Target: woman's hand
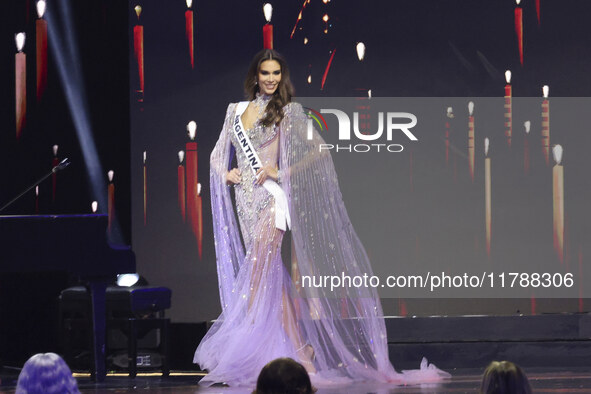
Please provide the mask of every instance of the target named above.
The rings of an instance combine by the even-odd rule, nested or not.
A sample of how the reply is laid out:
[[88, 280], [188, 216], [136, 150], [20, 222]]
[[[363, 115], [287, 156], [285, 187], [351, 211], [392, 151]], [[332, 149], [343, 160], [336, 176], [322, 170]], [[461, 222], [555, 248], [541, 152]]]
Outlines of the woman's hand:
[[241, 181], [241, 173], [239, 169], [237, 168], [233, 168], [232, 170], [227, 172], [226, 175], [226, 184], [230, 185], [235, 184], [239, 184]]
[[273, 166], [269, 165], [266, 165], [258, 170], [256, 174], [256, 178], [255, 183], [257, 185], [262, 185], [265, 181], [266, 179], [270, 178], [275, 181], [277, 181], [278, 177], [278, 173], [277, 169]]

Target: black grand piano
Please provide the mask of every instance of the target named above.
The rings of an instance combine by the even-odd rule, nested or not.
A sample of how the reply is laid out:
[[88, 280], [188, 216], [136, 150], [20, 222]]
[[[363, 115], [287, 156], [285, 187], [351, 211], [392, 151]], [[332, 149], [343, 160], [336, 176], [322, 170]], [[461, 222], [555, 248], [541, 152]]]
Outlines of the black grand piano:
[[[93, 377], [99, 382], [105, 379], [105, 292], [107, 285], [112, 284], [117, 274], [136, 272], [135, 256], [129, 247], [114, 246], [108, 243], [106, 232], [108, 219], [106, 215], [93, 214], [85, 215], [4, 216], [0, 216], [0, 275], [10, 276], [12, 274], [27, 273], [66, 272], [69, 276], [77, 278], [90, 290], [93, 320]], [[11, 324], [9, 316], [1, 316], [0, 325]], [[2, 299], [3, 303], [20, 303], [19, 299]], [[52, 280], [49, 274], [47, 280]], [[0, 360], [2, 356], [0, 348]]]

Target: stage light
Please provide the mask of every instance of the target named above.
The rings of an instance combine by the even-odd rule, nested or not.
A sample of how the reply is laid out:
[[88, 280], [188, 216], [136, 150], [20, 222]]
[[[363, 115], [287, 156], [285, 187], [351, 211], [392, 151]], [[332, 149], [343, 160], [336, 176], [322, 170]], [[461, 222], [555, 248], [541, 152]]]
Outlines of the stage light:
[[84, 162], [91, 189], [91, 193], [98, 201], [98, 207], [103, 214], [107, 206], [107, 195], [106, 184], [102, 167], [94, 140], [93, 132], [89, 113], [83, 73], [81, 66], [82, 62], [79, 53], [76, 33], [74, 29], [75, 23], [71, 10], [71, 1], [59, 0], [53, 6], [47, 7], [46, 14], [48, 25], [49, 34], [52, 38], [51, 50], [55, 60], [60, 79], [72, 119], [79, 144], [84, 158]]
[[139, 281], [140, 277], [141, 276], [137, 273], [129, 273], [125, 274], [118, 274], [117, 276], [117, 280], [116, 282], [118, 286], [125, 287], [129, 287], [133, 286]]

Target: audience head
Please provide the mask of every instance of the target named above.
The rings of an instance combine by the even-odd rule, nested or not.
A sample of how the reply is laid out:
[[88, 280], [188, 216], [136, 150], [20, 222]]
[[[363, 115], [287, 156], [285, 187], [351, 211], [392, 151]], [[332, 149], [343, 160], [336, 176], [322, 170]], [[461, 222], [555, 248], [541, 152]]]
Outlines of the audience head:
[[280, 358], [272, 361], [263, 367], [258, 377], [256, 389], [253, 393], [260, 394], [309, 394], [314, 393], [308, 373], [302, 365], [290, 358]]
[[517, 365], [509, 361], [492, 361], [486, 369], [483, 376], [480, 392], [484, 394], [528, 394], [532, 393], [527, 377], [522, 369]]
[[40, 353], [31, 357], [25, 364], [18, 378], [16, 394], [79, 394], [76, 380], [73, 378], [71, 370], [60, 356], [54, 353]]

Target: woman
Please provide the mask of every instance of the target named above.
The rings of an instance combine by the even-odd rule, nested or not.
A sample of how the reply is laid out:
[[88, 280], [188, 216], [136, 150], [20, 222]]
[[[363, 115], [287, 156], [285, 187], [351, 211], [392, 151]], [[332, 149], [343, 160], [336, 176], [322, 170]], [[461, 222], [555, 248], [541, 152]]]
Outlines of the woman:
[[[245, 81], [245, 90], [249, 101], [229, 105], [220, 137], [211, 155], [210, 182], [213, 220], [222, 313], [196, 350], [194, 361], [209, 372], [201, 384], [223, 382], [233, 385], [253, 385], [261, 368], [274, 358], [289, 357], [301, 362], [316, 385], [323, 382], [382, 381], [436, 380], [446, 375], [432, 366], [398, 375], [389, 362], [384, 321], [377, 293], [371, 288], [341, 288], [337, 294], [326, 288], [296, 288], [281, 259], [281, 243], [288, 224], [291, 228], [292, 254], [301, 275], [360, 275], [372, 273], [367, 256], [350, 222], [342, 199], [330, 154], [317, 148], [323, 141], [315, 130], [308, 130], [308, 120], [299, 104], [291, 102], [293, 91], [286, 62], [274, 50], [263, 50], [254, 57]], [[234, 188], [238, 221], [237, 225], [228, 185]], [[238, 167], [229, 167], [235, 154]]]

